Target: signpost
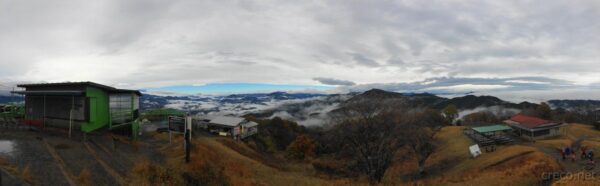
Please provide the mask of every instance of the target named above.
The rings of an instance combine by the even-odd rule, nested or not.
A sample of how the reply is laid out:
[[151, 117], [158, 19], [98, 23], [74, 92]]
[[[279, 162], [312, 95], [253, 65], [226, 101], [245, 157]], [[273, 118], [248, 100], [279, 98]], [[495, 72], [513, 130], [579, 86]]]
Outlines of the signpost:
[[172, 137], [173, 133], [185, 133], [186, 125], [186, 121], [184, 117], [173, 116], [169, 116], [168, 121], [169, 138], [169, 142], [172, 143]]
[[169, 137], [170, 144], [172, 141], [172, 137], [173, 133], [177, 133], [185, 135], [184, 136], [184, 140], [185, 160], [187, 164], [190, 160], [191, 139], [192, 137], [192, 119], [190, 116], [182, 117], [174, 116], [170, 116], [168, 121]]
[[469, 147], [470, 152], [473, 157], [474, 158], [482, 154], [482, 153], [478, 145], [476, 144]]

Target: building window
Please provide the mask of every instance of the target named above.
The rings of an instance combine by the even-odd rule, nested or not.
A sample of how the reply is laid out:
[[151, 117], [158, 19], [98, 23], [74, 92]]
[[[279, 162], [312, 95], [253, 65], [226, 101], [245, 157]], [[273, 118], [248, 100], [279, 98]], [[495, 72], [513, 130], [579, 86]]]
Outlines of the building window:
[[133, 114], [132, 112], [133, 110], [134, 105], [132, 101], [132, 95], [130, 94], [113, 94], [109, 96], [109, 100], [110, 112], [113, 124], [117, 124], [129, 122], [132, 120]]

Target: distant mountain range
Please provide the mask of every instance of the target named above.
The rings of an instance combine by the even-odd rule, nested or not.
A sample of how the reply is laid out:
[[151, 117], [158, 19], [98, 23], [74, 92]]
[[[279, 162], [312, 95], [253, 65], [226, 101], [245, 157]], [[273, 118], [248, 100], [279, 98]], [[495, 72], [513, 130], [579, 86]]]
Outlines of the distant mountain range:
[[0, 95], [0, 104], [17, 103], [22, 103], [24, 100], [22, 96], [14, 96]]
[[518, 104], [505, 101], [492, 96], [479, 96], [469, 95], [461, 97], [449, 98], [441, 97], [427, 93], [399, 93], [386, 91], [378, 89], [373, 89], [362, 93], [339, 94], [326, 96], [303, 102], [291, 103], [283, 104], [280, 106], [258, 112], [252, 114], [258, 117], [274, 117], [276, 116], [296, 121], [304, 125], [314, 125], [327, 123], [328, 114], [349, 103], [359, 101], [398, 99], [404, 100], [412, 107], [425, 107], [437, 109], [442, 109], [452, 104], [458, 107], [461, 116], [471, 113], [485, 110], [489, 110], [495, 113], [505, 113], [509, 111], [513, 112], [528, 108], [536, 108], [538, 104], [523, 102]]
[[225, 96], [199, 96], [195, 95], [185, 96], [163, 96], [148, 94], [144, 94], [140, 100], [142, 110], [146, 110], [160, 108], [173, 108], [188, 111], [194, 114], [199, 113], [207, 114], [211, 113], [230, 114], [244, 114], [272, 108], [276, 107], [282, 104], [294, 102], [301, 102], [320, 97], [327, 96], [323, 94], [301, 93], [272, 92], [272, 93], [234, 94]]
[[592, 109], [599, 110], [600, 108], [600, 100], [551, 100], [547, 102], [549, 103], [549, 105], [554, 108], [561, 108], [569, 110], [578, 109]]
[[[160, 95], [145, 92], [140, 101], [141, 111], [160, 108], [171, 108], [183, 110], [195, 114], [243, 115], [248, 114], [267, 118], [277, 116], [295, 120], [307, 125], [325, 122], [328, 113], [349, 101], [379, 99], [406, 99], [411, 105], [442, 109], [451, 104], [456, 105], [460, 111], [481, 110], [481, 108], [494, 107], [516, 109], [535, 108], [537, 104], [528, 102], [516, 103], [509, 102], [492, 96], [479, 96], [469, 95], [452, 98], [447, 98], [427, 93], [398, 93], [375, 89], [360, 93], [336, 94], [288, 93], [284, 92], [241, 94], [235, 94], [223, 96], [181, 95], [176, 96]], [[553, 108], [560, 108], [568, 110], [579, 109], [600, 109], [600, 100], [549, 100], [549, 105]], [[23, 96], [0, 96], [0, 104], [23, 102]]]
[[349, 101], [365, 99], [367, 100], [372, 99], [387, 99], [392, 98], [401, 99], [405, 99], [410, 105], [427, 107], [437, 109], [442, 109], [450, 105], [455, 105], [459, 109], [463, 110], [470, 109], [474, 109], [479, 107], [502, 106], [509, 108], [514, 108], [523, 109], [537, 106], [537, 104], [527, 102], [523, 102], [518, 104], [505, 101], [493, 96], [478, 96], [470, 95], [452, 98], [446, 98], [427, 93], [402, 93], [390, 92], [377, 89], [373, 89], [352, 97]]

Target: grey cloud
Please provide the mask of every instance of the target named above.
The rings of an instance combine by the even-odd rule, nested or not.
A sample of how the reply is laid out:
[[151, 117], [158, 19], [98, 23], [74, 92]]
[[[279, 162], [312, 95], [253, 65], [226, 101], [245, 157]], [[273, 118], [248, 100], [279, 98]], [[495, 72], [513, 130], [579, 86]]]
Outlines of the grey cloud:
[[570, 81], [543, 77], [525, 77], [503, 78], [478, 78], [456, 77], [438, 77], [436, 78], [431, 78], [421, 81], [402, 83], [385, 83], [363, 84], [347, 87], [343, 87], [339, 88], [340, 91], [351, 92], [363, 91], [375, 88], [391, 91], [402, 92], [418, 92], [441, 93], [457, 93], [474, 91], [476, 92], [481, 90], [475, 87], [476, 88], [461, 90], [453, 90], [452, 87], [455, 86], [467, 85], [500, 86], [497, 90], [503, 91], [534, 90], [545, 90], [571, 88], [581, 88], [581, 86], [577, 85]]
[[[328, 77], [399, 90], [420, 90], [428, 88], [466, 84], [493, 84], [511, 87], [506, 89], [547, 89], [558, 86], [569, 88], [600, 81], [598, 54], [600, 48], [600, 24], [600, 3], [592, 0], [583, 0], [576, 3], [554, 0], [521, 1], [515, 0], [493, 2], [471, 0], [450, 3], [443, 1], [327, 1], [323, 2], [287, 1], [259, 2], [178, 0], [174, 1], [144, 0], [125, 1], [113, 0], [93, 2], [68, 0], [59, 2], [35, 1], [0, 1], [0, 79], [10, 79], [14, 81], [96, 81], [111, 84], [125, 81], [133, 87], [163, 86], [180, 84], [220, 82], [251, 82], [305, 84], [314, 83], [313, 77]], [[380, 82], [410, 82], [422, 80], [440, 82], [427, 85], [408, 83], [376, 84]], [[567, 82], [549, 80], [553, 78], [571, 80]], [[533, 77], [550, 79], [521, 78], [510, 80], [514, 77]], [[438, 78], [442, 76], [472, 78]], [[548, 81], [546, 83], [530, 83], [535, 81]], [[368, 87], [354, 84], [354, 88]]]
[[349, 54], [352, 58], [357, 64], [372, 67], [376, 67], [380, 65], [376, 62], [376, 61], [365, 56], [361, 54], [357, 53], [349, 53]]
[[342, 80], [331, 78], [317, 77], [312, 79], [321, 83], [321, 84], [330, 85], [337, 85], [348, 86], [352, 86], [356, 84], [352, 81]]

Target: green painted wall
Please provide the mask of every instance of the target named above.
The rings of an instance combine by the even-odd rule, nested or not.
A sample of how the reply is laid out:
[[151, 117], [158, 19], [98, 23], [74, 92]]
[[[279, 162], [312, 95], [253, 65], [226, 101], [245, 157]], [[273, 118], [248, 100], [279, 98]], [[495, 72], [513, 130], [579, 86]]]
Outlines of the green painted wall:
[[100, 89], [92, 87], [87, 87], [86, 91], [86, 95], [89, 99], [89, 122], [85, 123], [81, 125], [81, 130], [84, 132], [90, 132], [104, 127], [109, 126], [110, 119], [109, 106], [109, 95], [104, 91]]

